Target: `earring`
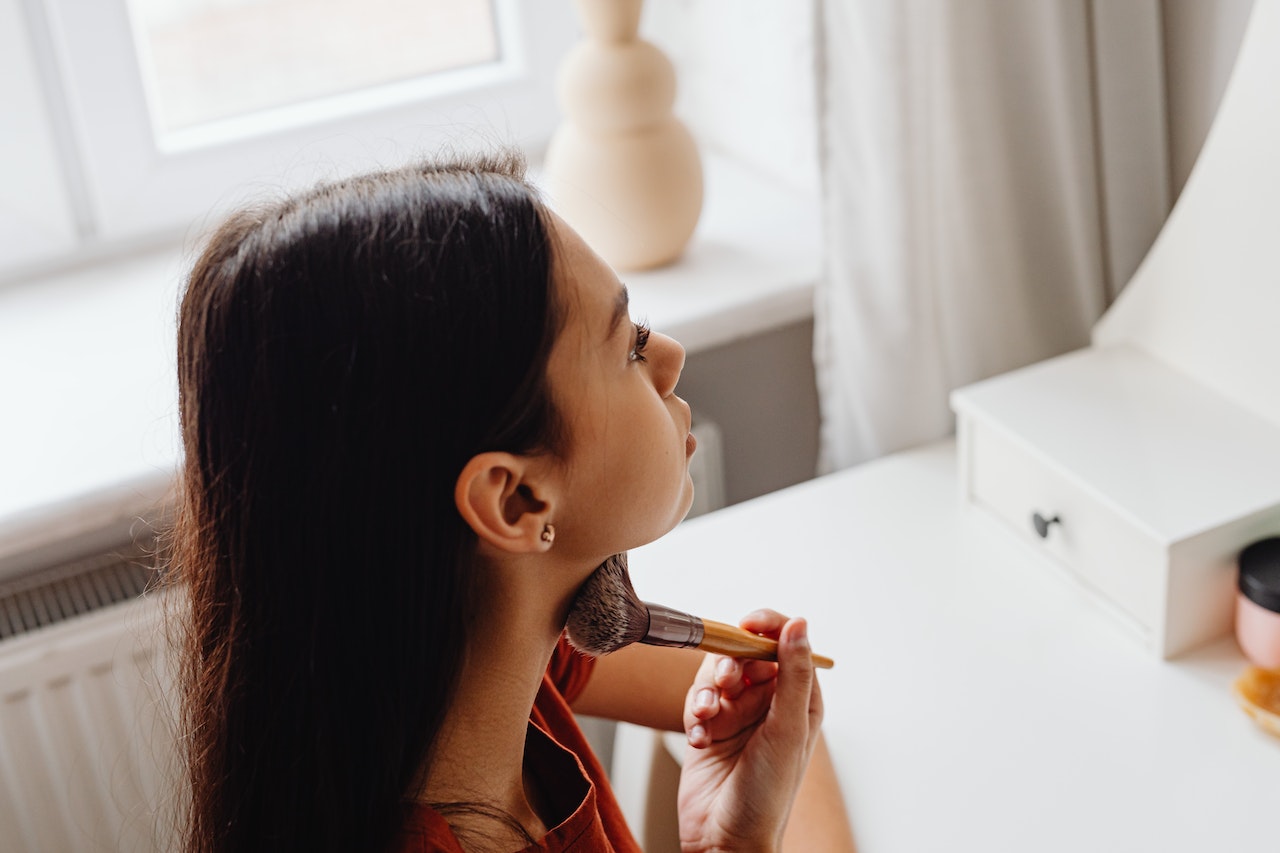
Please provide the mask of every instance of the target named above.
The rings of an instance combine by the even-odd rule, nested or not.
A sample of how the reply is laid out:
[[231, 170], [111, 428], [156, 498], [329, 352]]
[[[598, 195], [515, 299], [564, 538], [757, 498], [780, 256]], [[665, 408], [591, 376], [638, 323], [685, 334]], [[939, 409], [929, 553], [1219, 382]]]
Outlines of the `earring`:
[[552, 544], [554, 542], [555, 534], [555, 529], [550, 523], [546, 523], [540, 537], [542, 541], [548, 544]]

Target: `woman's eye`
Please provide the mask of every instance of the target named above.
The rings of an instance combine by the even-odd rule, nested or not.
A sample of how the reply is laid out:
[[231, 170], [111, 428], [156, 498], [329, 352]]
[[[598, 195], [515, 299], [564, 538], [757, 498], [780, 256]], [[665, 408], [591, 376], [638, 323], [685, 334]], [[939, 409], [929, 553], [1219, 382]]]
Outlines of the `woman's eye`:
[[647, 325], [641, 322], [633, 323], [635, 330], [634, 344], [628, 355], [628, 362], [634, 362], [636, 361], [643, 362], [647, 360], [643, 354], [649, 340], [651, 330]]

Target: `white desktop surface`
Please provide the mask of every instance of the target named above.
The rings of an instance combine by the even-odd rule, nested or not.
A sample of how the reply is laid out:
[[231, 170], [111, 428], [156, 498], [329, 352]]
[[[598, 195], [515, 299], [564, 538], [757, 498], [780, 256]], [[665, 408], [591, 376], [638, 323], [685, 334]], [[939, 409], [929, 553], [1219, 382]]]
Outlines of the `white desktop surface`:
[[1280, 851], [1280, 740], [1264, 733], [1235, 705], [1229, 684], [1247, 665], [1231, 637], [1167, 663], [1150, 656], [1061, 571], [985, 516], [960, 506], [953, 444], [946, 442], [831, 475], [690, 521], [659, 541], [631, 553], [631, 575], [640, 597], [727, 622], [763, 605], [809, 618], [814, 649], [835, 658], [836, 668], [820, 675], [827, 715], [824, 726], [861, 853], [1112, 851]]

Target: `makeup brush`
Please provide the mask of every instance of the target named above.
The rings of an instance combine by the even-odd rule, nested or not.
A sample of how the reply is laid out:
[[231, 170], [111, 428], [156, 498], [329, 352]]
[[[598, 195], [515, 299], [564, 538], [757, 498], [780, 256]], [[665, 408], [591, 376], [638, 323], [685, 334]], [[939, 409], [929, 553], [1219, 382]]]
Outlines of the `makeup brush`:
[[[567, 626], [569, 640], [579, 651], [595, 656], [609, 653], [636, 642], [659, 646], [694, 648], [725, 655], [773, 661], [777, 661], [777, 642], [728, 624], [707, 620], [661, 605], [643, 602], [636, 595], [628, 574], [626, 553], [608, 558], [586, 581], [572, 604]], [[830, 668], [835, 664], [830, 658], [813, 653], [812, 658], [815, 667]]]

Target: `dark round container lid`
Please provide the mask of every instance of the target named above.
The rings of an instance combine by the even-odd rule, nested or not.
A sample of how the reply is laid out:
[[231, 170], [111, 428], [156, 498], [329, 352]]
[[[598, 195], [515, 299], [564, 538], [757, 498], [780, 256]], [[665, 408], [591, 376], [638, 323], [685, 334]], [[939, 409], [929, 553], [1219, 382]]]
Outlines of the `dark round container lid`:
[[1239, 559], [1240, 574], [1239, 579], [1239, 590], [1251, 601], [1269, 610], [1280, 613], [1280, 537], [1273, 537], [1252, 543], [1241, 552]]

